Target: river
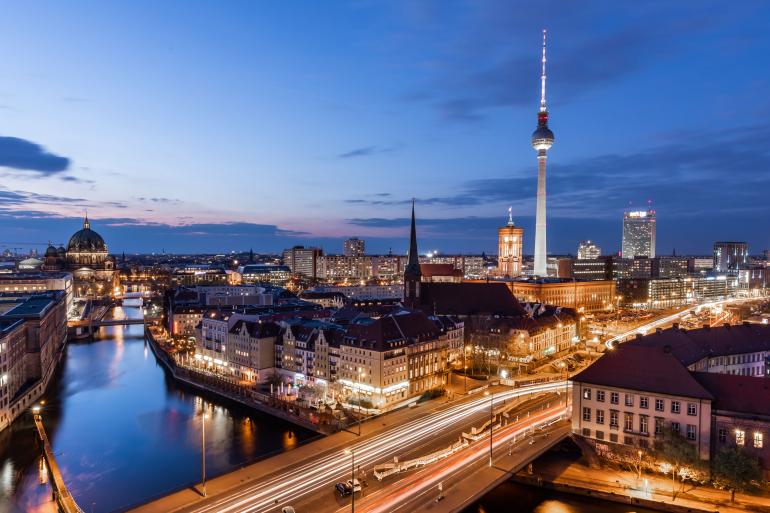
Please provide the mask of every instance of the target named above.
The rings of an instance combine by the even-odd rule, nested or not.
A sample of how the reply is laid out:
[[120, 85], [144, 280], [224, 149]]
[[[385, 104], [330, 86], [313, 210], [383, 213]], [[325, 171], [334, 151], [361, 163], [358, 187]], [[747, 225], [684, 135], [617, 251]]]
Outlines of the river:
[[[200, 481], [201, 472], [201, 411], [207, 410], [206, 433], [207, 475], [216, 475], [293, 447], [316, 434], [286, 422], [181, 386], [166, 376], [143, 338], [143, 325], [102, 327], [94, 341], [70, 343], [60, 369], [44, 398], [43, 420], [65, 480], [78, 503], [86, 513], [120, 510]], [[46, 472], [40, 470], [40, 458], [31, 417], [25, 414], [0, 435], [0, 512], [54, 513]], [[143, 315], [138, 305], [114, 309], [111, 315], [118, 318], [124, 315], [134, 318]]]

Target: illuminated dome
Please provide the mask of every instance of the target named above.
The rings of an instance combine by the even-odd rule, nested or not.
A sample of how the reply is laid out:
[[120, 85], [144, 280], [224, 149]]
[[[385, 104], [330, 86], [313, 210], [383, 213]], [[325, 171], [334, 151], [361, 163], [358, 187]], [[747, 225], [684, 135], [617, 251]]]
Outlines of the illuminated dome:
[[103, 238], [96, 232], [90, 229], [90, 224], [87, 217], [86, 217], [83, 224], [83, 229], [73, 234], [68, 243], [67, 250], [69, 252], [106, 252], [107, 248]]

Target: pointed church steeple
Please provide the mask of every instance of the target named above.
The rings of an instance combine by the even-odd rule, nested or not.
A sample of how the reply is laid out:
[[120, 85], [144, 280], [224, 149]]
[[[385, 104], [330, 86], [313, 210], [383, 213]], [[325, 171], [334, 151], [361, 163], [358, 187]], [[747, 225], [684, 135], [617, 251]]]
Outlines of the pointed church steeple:
[[404, 304], [411, 307], [416, 307], [419, 303], [420, 291], [421, 271], [419, 261], [419, 256], [417, 246], [415, 211], [415, 202], [413, 199], [412, 206], [410, 241], [407, 263], [404, 274]]
[[88, 219], [87, 213], [86, 211], [83, 225], [83, 229], [90, 229], [90, 223]]

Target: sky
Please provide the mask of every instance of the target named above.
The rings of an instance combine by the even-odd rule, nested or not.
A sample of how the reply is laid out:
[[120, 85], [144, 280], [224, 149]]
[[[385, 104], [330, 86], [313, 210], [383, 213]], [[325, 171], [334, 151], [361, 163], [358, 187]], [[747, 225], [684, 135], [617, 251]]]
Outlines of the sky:
[[505, 224], [510, 205], [515, 223], [524, 227], [524, 252], [533, 252], [537, 157], [529, 142], [538, 111], [541, 30], [548, 28], [548, 106], [555, 142], [548, 159], [548, 253], [575, 253], [579, 240], [592, 239], [608, 254], [620, 250], [623, 209], [653, 207], [658, 215], [657, 254], [709, 254], [715, 240], [747, 240], [754, 254], [770, 247], [770, 34], [766, 29], [770, 3], [746, 1], [738, 8], [722, 1], [673, 2], [469, 1], [206, 2], [202, 1], [0, 2], [0, 249], [65, 244], [87, 211], [92, 227], [104, 237], [111, 252], [276, 252], [296, 244], [317, 245], [338, 254], [346, 236], [365, 237], [369, 253], [406, 252], [411, 199], [416, 201], [420, 249], [451, 253], [496, 253], [497, 227]]

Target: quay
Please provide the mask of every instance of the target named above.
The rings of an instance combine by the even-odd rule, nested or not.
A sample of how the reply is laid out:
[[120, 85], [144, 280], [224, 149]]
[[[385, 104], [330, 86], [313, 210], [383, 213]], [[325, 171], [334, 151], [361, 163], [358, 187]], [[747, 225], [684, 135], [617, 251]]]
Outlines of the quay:
[[[338, 431], [323, 427], [320, 423], [314, 423], [309, 419], [295, 415], [272, 406], [268, 402], [269, 397], [253, 391], [248, 395], [237, 393], [235, 387], [229, 392], [213, 383], [214, 378], [188, 368], [179, 366], [172, 356], [167, 353], [155, 339], [148, 325], [145, 330], [145, 339], [156, 358], [175, 380], [179, 382], [204, 392], [211, 393], [289, 422], [301, 427], [323, 435]], [[212, 381], [212, 386], [208, 385], [205, 381]], [[259, 400], [259, 396], [263, 396], [264, 402]]]
[[83, 513], [83, 511], [77, 504], [67, 488], [55, 458], [42, 422], [40, 414], [36, 412], [34, 415], [34, 422], [42, 448], [43, 456], [49, 472], [53, 495], [59, 509], [63, 513]]

